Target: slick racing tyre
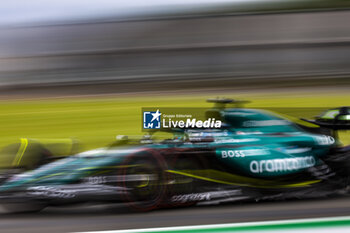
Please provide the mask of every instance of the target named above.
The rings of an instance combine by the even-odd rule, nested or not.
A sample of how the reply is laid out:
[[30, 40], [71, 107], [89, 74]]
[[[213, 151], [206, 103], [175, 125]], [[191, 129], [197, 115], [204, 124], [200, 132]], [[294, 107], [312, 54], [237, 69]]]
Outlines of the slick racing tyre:
[[166, 176], [164, 172], [166, 169], [166, 164], [158, 152], [151, 150], [130, 156], [125, 159], [122, 171], [122, 185], [125, 190], [123, 197], [128, 206], [132, 209], [138, 211], [148, 211], [159, 207], [164, 199], [166, 191]]

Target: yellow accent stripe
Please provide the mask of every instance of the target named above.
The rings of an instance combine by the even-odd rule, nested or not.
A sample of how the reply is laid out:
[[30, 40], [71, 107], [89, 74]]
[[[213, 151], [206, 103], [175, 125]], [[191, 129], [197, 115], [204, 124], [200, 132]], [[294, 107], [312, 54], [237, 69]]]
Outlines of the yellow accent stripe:
[[24, 138], [21, 138], [21, 143], [18, 151], [13, 162], [14, 167], [15, 166], [19, 166], [19, 165], [21, 161], [25, 151], [26, 151], [28, 144], [28, 139]]
[[210, 170], [195, 170], [189, 171], [185, 170], [179, 171], [171, 170], [167, 170], [167, 172], [186, 176], [203, 180], [218, 183], [230, 185], [235, 185], [252, 187], [265, 188], [288, 188], [301, 187], [320, 182], [320, 180], [314, 180], [296, 183], [289, 184], [283, 183], [278, 183], [278, 182], [252, 178], [240, 176], [215, 170], [208, 169]]
[[66, 173], [62, 172], [60, 173], [56, 173], [48, 175], [41, 177], [31, 180], [31, 182], [34, 181], [38, 181], [43, 179], [52, 177], [57, 176], [64, 174]]

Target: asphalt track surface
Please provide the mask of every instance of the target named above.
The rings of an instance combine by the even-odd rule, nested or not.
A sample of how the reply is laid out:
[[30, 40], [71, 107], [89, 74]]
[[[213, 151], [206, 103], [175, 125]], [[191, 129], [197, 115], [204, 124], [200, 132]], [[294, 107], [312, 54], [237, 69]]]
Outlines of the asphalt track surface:
[[45, 232], [53, 233], [60, 232], [70, 232], [93, 231], [144, 228], [195, 225], [246, 222], [258, 221], [279, 220], [344, 216], [350, 216], [350, 197], [341, 197], [339, 198], [333, 198], [276, 202], [244, 203], [236, 203], [227, 205], [192, 207], [172, 209], [165, 209], [142, 213], [129, 212], [123, 205], [88, 205], [69, 207], [51, 207], [46, 209], [41, 212], [32, 214], [0, 214], [0, 233], [15, 232], [34, 232], [38, 233]]

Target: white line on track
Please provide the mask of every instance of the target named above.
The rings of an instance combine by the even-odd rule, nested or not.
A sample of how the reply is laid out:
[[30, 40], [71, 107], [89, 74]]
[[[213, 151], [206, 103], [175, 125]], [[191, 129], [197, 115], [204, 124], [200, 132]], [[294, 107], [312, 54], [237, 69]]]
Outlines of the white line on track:
[[[341, 217], [333, 217], [317, 218], [299, 219], [283, 220], [269, 221], [247, 222], [241, 223], [219, 224], [201, 225], [185, 226], [167, 227], [151, 228], [137, 229], [117, 230], [95, 231], [77, 232], [80, 233], [127, 233], [154, 232], [178, 231], [187, 230], [215, 229], [215, 231], [219, 231], [221, 227], [222, 228], [227, 228], [246, 227], [255, 226], [278, 225], [284, 224], [303, 223], [308, 223], [324, 221], [337, 221], [350, 220], [350, 216], [343, 216]], [[331, 226], [332, 232], [345, 232], [349, 232], [349, 228], [339, 227], [339, 231], [335, 230], [338, 228]], [[283, 232], [301, 232], [302, 228], [296, 231], [291, 231], [285, 228]], [[263, 230], [259, 230], [259, 232], [266, 232]], [[309, 229], [312, 231], [314, 229]], [[330, 231], [327, 227], [328, 231]]]

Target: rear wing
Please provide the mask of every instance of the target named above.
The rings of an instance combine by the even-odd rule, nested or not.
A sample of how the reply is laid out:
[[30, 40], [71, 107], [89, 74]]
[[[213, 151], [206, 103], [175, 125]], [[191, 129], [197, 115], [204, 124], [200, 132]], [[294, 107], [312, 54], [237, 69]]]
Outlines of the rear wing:
[[307, 122], [312, 123], [321, 127], [326, 128], [333, 130], [350, 130], [350, 107], [340, 107], [338, 108], [330, 109], [326, 111], [320, 115], [316, 117], [315, 116], [315, 120], [301, 119]]
[[342, 123], [330, 122], [326, 122], [315, 120], [310, 120], [301, 118], [301, 120], [317, 125], [321, 127], [333, 130], [350, 130], [350, 124], [348, 123]]

